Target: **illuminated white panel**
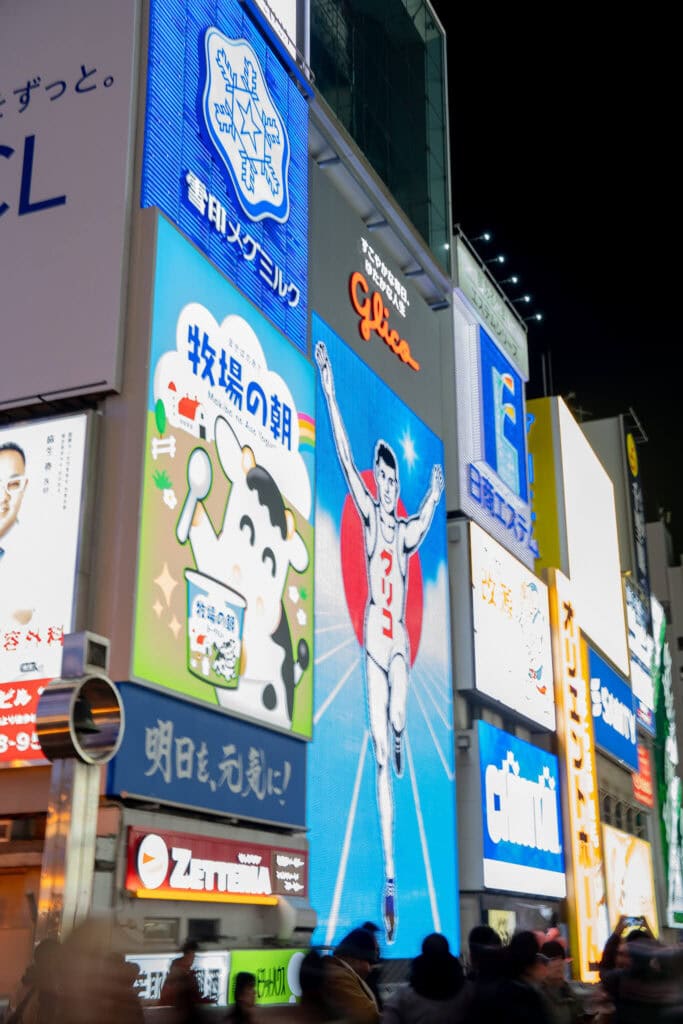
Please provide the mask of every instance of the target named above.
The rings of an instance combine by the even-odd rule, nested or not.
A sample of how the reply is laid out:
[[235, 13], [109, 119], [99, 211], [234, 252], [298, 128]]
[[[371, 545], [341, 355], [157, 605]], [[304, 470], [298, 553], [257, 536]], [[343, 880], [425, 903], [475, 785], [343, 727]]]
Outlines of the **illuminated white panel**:
[[569, 570], [578, 622], [582, 630], [601, 651], [624, 675], [629, 676], [629, 657], [620, 566], [613, 483], [566, 405], [560, 400], [558, 404], [561, 444]]

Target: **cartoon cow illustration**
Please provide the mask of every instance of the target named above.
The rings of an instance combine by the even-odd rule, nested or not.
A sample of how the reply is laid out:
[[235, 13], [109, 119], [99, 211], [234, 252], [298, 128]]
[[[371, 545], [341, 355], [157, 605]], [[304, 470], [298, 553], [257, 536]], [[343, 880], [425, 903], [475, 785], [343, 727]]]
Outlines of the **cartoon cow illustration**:
[[308, 568], [309, 556], [304, 541], [297, 531], [294, 513], [286, 507], [279, 489], [269, 472], [257, 463], [250, 447], [241, 445], [231, 426], [222, 416], [215, 423], [216, 448], [222, 469], [231, 485], [220, 532], [216, 533], [203, 504], [212, 484], [211, 462], [202, 447], [193, 451], [188, 462], [188, 491], [176, 530], [179, 542], [189, 541], [198, 570], [242, 595], [246, 602], [243, 631], [241, 674], [236, 689], [217, 687], [218, 700], [223, 707], [284, 728], [291, 728], [295, 687], [309, 664], [309, 649], [305, 640], [299, 640], [295, 661], [289, 628], [283, 603], [283, 594], [290, 564], [298, 574]]

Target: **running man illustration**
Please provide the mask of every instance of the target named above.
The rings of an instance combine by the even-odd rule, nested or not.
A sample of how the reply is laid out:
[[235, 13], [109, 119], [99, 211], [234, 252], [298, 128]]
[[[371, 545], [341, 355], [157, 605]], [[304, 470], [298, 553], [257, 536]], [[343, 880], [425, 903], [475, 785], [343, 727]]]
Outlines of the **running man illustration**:
[[387, 942], [393, 943], [398, 922], [393, 838], [394, 824], [394, 802], [389, 760], [391, 749], [395, 774], [399, 779], [403, 774], [403, 737], [405, 728], [410, 662], [409, 642], [405, 619], [408, 563], [428, 533], [444, 487], [442, 466], [432, 467], [430, 485], [417, 514], [405, 518], [397, 514], [399, 495], [398, 461], [390, 445], [383, 438], [376, 441], [373, 468], [378, 497], [373, 498], [355, 464], [335, 393], [333, 373], [325, 343], [317, 342], [315, 356], [330, 419], [335, 447], [346, 483], [362, 523], [368, 588], [363, 630], [366, 689], [369, 726], [376, 762], [376, 791], [385, 873], [382, 909]]

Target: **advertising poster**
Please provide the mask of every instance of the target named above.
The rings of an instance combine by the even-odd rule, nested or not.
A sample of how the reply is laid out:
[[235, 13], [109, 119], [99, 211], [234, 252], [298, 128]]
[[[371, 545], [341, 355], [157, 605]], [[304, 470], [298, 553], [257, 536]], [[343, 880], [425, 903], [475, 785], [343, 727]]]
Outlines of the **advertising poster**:
[[641, 803], [650, 808], [654, 808], [654, 795], [652, 765], [649, 750], [643, 745], [639, 743], [637, 747], [638, 765], [638, 770], [632, 774], [632, 789], [634, 797]]
[[229, 985], [229, 1002], [234, 1003], [234, 993], [237, 974], [245, 971], [254, 975], [256, 979], [256, 1005], [269, 1005], [295, 1003], [301, 994], [299, 975], [301, 964], [306, 951], [293, 949], [260, 949], [258, 950], [234, 950], [231, 954], [231, 969]]
[[305, 738], [311, 735], [312, 688], [314, 400], [313, 369], [303, 356], [164, 219], [159, 217], [153, 322], [152, 326], [133, 664], [133, 677]]
[[636, 717], [635, 702], [632, 690], [603, 659], [588, 644], [588, 657], [593, 724], [596, 745], [635, 772], [638, 767]]
[[0, 765], [45, 761], [34, 729], [38, 697], [49, 680], [60, 675], [64, 635], [72, 630], [83, 487], [87, 421], [85, 414], [7, 426], [0, 429]]
[[124, 704], [126, 726], [121, 746], [107, 768], [107, 794], [116, 796], [123, 793], [153, 801], [246, 820], [261, 821], [291, 827], [305, 827], [305, 775], [306, 745], [293, 736], [264, 729], [241, 719], [229, 717], [212, 708], [195, 705], [132, 683], [119, 683], [117, 687]]
[[477, 722], [479, 748], [483, 819], [484, 825], [484, 883], [487, 888], [564, 898], [566, 891], [560, 800], [560, 782], [558, 759], [554, 756], [481, 720]]
[[[217, 1005], [225, 1006], [227, 1002], [228, 979], [232, 953], [225, 951], [197, 951], [192, 968], [197, 980], [201, 995]], [[126, 961], [137, 966], [139, 973], [134, 986], [141, 1000], [158, 1001], [166, 977], [174, 960], [178, 957], [179, 953], [140, 953], [126, 955]]]
[[470, 523], [470, 540], [476, 689], [552, 731], [555, 727], [555, 715], [551, 642], [547, 586], [477, 525]]
[[250, 17], [249, 6], [234, 0], [151, 0], [150, 7], [146, 122], [142, 179], [142, 207], [157, 206], [301, 349], [306, 347], [308, 248], [308, 104], [269, 41]]
[[656, 938], [659, 932], [651, 848], [650, 843], [607, 825], [602, 825], [603, 845], [610, 929], [614, 930], [621, 917], [644, 917]]
[[679, 770], [679, 753], [677, 739], [674, 697], [672, 686], [672, 661], [666, 634], [667, 624], [663, 606], [652, 596], [651, 605], [654, 645], [653, 674], [656, 736], [653, 748], [660, 817], [661, 836], [665, 883], [667, 926], [683, 928], [683, 824], [682, 817], [683, 793]]
[[458, 902], [449, 609], [442, 443], [317, 316], [313, 317], [313, 337], [318, 376], [318, 413], [316, 539], [316, 651], [314, 741], [309, 752], [308, 795], [311, 856], [311, 901], [320, 922], [313, 942], [333, 945], [351, 928], [370, 918], [381, 926], [380, 945], [392, 958], [414, 956], [417, 939], [433, 930], [443, 932], [458, 951]]
[[635, 699], [637, 722], [643, 729], [653, 736], [655, 732], [654, 713], [654, 700], [652, 674], [652, 667], [654, 644], [651, 632], [651, 615], [650, 604], [629, 580], [625, 578], [625, 591], [627, 618], [631, 686]]

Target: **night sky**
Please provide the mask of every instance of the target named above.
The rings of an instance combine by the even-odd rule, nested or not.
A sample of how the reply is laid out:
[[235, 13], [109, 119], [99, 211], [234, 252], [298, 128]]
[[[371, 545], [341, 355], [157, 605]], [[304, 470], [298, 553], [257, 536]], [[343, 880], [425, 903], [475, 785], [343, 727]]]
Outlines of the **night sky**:
[[679, 478], [683, 437], [679, 361], [681, 299], [675, 285], [681, 242], [677, 147], [677, 110], [673, 28], [619, 11], [616, 25], [603, 26], [571, 8], [540, 16], [519, 15], [518, 4], [502, 10], [438, 0], [433, 5], [447, 32], [453, 217], [471, 240], [488, 228], [495, 239], [474, 245], [484, 259], [505, 253], [506, 264], [492, 268], [498, 280], [518, 273], [521, 284], [504, 286], [511, 299], [530, 292], [532, 304], [517, 306], [525, 316], [537, 311], [545, 315], [542, 324], [529, 323], [531, 375], [527, 396], [543, 395], [541, 354], [549, 353], [554, 393], [563, 395], [579, 418], [591, 419], [635, 411], [649, 440], [639, 451], [649, 521], [658, 517], [659, 509], [670, 511], [676, 553], [683, 551], [683, 487]]

